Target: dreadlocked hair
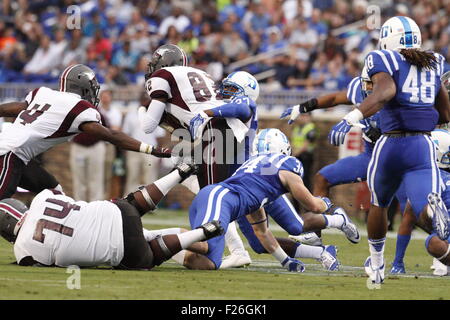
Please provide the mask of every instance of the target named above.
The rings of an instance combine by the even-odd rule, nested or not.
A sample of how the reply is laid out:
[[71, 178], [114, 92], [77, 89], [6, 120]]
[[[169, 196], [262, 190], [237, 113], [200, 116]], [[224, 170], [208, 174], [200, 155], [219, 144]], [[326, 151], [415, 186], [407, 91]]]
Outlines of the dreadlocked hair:
[[437, 60], [433, 53], [425, 51], [422, 51], [418, 49], [414, 48], [415, 49], [401, 49], [400, 52], [410, 64], [414, 65], [421, 69], [422, 68], [429, 69], [427, 70], [436, 69], [437, 64]]

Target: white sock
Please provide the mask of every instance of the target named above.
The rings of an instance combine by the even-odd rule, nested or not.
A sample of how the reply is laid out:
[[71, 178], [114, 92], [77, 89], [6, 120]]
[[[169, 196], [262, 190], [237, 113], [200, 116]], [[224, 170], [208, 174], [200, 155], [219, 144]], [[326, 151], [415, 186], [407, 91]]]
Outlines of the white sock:
[[330, 228], [335, 228], [340, 229], [345, 222], [345, 221], [344, 217], [338, 214], [334, 214], [336, 215], [323, 215], [325, 218], [327, 222], [327, 227]]
[[384, 250], [386, 237], [381, 239], [368, 239], [369, 247], [371, 256], [371, 260], [372, 268], [374, 269], [378, 268], [382, 266], [384, 262]]
[[179, 239], [182, 249], [186, 249], [194, 243], [200, 241], [205, 240], [205, 236], [203, 230], [204, 229], [198, 228], [200, 229], [196, 229], [182, 233], [181, 233], [177, 235]]
[[231, 254], [236, 253], [243, 252], [247, 251], [246, 250], [242, 241], [237, 231], [236, 225], [234, 221], [228, 225], [227, 233], [226, 231], [225, 237], [225, 241], [228, 248]]
[[176, 254], [172, 256], [172, 259], [176, 262], [181, 265], [184, 265], [184, 261], [186, 253], [186, 250], [182, 250]]
[[319, 259], [321, 256], [323, 252], [324, 248], [320, 246], [313, 246], [302, 244], [300, 244], [297, 248], [295, 254], [295, 258], [310, 258]]
[[165, 195], [175, 186], [181, 181], [181, 178], [178, 172], [178, 170], [176, 170], [172, 172], [154, 182], [154, 184], [160, 191], [163, 195]]
[[162, 235], [177, 234], [181, 233], [181, 228], [171, 228], [155, 230], [148, 230], [144, 228], [143, 229], [144, 238], [145, 238], [148, 243], [159, 235], [164, 236]]

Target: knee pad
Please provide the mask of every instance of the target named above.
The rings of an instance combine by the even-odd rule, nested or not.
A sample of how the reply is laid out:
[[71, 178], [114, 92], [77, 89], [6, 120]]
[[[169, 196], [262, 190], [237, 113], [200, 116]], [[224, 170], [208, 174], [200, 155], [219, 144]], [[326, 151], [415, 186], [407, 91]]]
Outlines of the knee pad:
[[138, 190], [130, 193], [124, 198], [139, 211], [140, 215], [144, 215], [146, 213], [150, 211], [153, 211], [156, 207], [152, 199], [145, 186], [142, 186], [138, 188]]

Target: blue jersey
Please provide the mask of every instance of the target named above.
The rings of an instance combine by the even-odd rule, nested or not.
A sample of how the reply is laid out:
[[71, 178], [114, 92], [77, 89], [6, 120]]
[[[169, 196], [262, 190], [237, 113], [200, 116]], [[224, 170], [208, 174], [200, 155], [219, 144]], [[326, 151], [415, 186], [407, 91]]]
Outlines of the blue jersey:
[[290, 171], [303, 177], [303, 168], [301, 162], [297, 159], [293, 157], [280, 154], [266, 154], [262, 155], [257, 155], [252, 157], [248, 160], [235, 172], [233, 176], [218, 184], [240, 195], [240, 212], [237, 216], [242, 216], [255, 211], [263, 206], [272, 202], [282, 195], [288, 192], [282, 184], [279, 177], [279, 172], [282, 170]]
[[[379, 111], [377, 113], [367, 118], [360, 121], [360, 123], [364, 125], [363, 132], [363, 138], [365, 142], [365, 152], [370, 153], [372, 152], [377, 139], [373, 138], [373, 134], [369, 134], [369, 132], [375, 130], [380, 131], [380, 120]], [[362, 79], [361, 77], [354, 77], [348, 86], [347, 95], [348, 100], [352, 102], [355, 106], [359, 107], [362, 102], [364, 98], [361, 85]]]
[[377, 50], [369, 53], [365, 60], [365, 65], [370, 77], [377, 73], [382, 72], [388, 73], [392, 78], [396, 85], [396, 95], [380, 110], [381, 129], [383, 133], [395, 130], [404, 131], [432, 131], [438, 123], [438, 113], [434, 107], [435, 98], [441, 87], [440, 76], [443, 74], [445, 58], [434, 52], [437, 62], [434, 69], [418, 69], [415, 65], [411, 65], [399, 52], [390, 50]]

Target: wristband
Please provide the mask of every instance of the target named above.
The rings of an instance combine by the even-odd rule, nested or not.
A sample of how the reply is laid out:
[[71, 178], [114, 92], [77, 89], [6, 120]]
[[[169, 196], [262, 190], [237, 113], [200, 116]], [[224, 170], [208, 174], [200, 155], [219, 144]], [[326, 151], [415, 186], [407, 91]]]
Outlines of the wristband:
[[153, 151], [153, 146], [150, 145], [145, 143], [141, 143], [140, 147], [139, 152], [149, 154]]
[[307, 104], [305, 108], [306, 111], [309, 112], [315, 110], [318, 104], [318, 100], [315, 98], [313, 98], [309, 100], [305, 103]]
[[278, 247], [275, 251], [271, 253], [274, 257], [276, 259], [282, 264], [286, 262], [284, 261], [289, 258], [285, 251], [279, 246]]

